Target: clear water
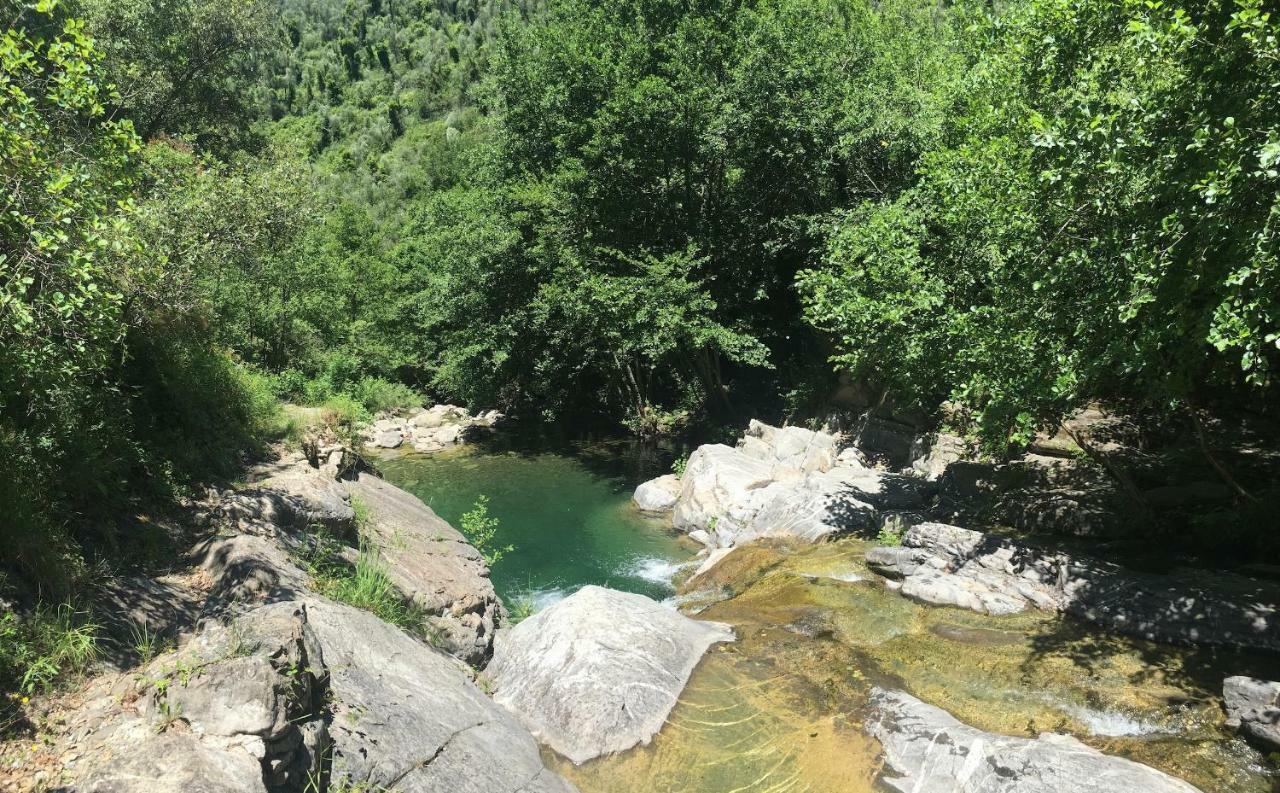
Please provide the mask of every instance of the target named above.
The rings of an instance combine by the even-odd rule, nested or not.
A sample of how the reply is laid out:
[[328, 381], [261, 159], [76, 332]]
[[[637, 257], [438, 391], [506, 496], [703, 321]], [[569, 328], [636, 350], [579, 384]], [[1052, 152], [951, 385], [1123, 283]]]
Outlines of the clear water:
[[491, 571], [497, 590], [510, 604], [526, 598], [540, 608], [591, 582], [663, 599], [691, 615], [733, 624], [738, 641], [713, 648], [696, 669], [663, 728], [648, 745], [576, 766], [546, 751], [547, 761], [586, 793], [870, 793], [879, 789], [880, 749], [861, 726], [871, 683], [904, 689], [981, 729], [1030, 738], [1045, 730], [1072, 734], [1107, 753], [1122, 755], [1186, 779], [1207, 793], [1275, 793], [1280, 780], [1258, 753], [1222, 726], [1221, 681], [1226, 673], [1264, 674], [1274, 660], [1181, 650], [1099, 634], [1088, 626], [1038, 611], [997, 618], [949, 608], [928, 608], [885, 589], [863, 563], [867, 543], [852, 539], [812, 546], [750, 546], [737, 549], [711, 571], [674, 592], [669, 578], [695, 550], [662, 520], [642, 517], [629, 503], [635, 484], [669, 470], [673, 451], [624, 442], [551, 443], [499, 437], [482, 446], [430, 457], [406, 455], [381, 463], [385, 477], [416, 494], [454, 526], [481, 494], [490, 497], [490, 514], [502, 521], [497, 541], [517, 547]]
[[640, 482], [669, 471], [675, 451], [633, 442], [611, 440], [556, 442], [543, 438], [521, 439], [503, 435], [480, 444], [438, 455], [402, 455], [378, 462], [386, 479], [418, 496], [445, 520], [460, 528], [462, 515], [472, 509], [481, 495], [489, 498], [489, 515], [500, 520], [495, 545], [515, 547], [492, 568], [491, 577], [498, 592], [509, 604], [527, 600], [537, 611], [585, 585], [596, 584], [662, 599], [674, 594], [670, 581], [677, 568], [692, 558], [694, 547], [672, 530], [667, 520], [643, 517], [631, 506], [630, 495]]

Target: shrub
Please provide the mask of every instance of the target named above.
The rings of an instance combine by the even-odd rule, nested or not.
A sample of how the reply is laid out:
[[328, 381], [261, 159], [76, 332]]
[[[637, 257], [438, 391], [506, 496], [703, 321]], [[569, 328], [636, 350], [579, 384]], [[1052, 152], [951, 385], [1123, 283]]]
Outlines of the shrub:
[[0, 617], [0, 691], [18, 691], [29, 694], [47, 691], [60, 679], [68, 675], [82, 673], [97, 656], [97, 636], [100, 628], [68, 602], [57, 606], [41, 606], [24, 619], [11, 611]]
[[372, 377], [364, 377], [350, 389], [350, 395], [364, 406], [369, 413], [374, 414], [384, 411], [400, 410], [422, 406], [423, 402], [422, 396], [406, 385]]
[[490, 517], [488, 511], [488, 496], [481, 495], [475, 503], [473, 509], [464, 514], [461, 519], [462, 531], [471, 543], [481, 554], [489, 566], [495, 566], [507, 553], [514, 551], [514, 546], [497, 547], [494, 542], [500, 521], [496, 518]]

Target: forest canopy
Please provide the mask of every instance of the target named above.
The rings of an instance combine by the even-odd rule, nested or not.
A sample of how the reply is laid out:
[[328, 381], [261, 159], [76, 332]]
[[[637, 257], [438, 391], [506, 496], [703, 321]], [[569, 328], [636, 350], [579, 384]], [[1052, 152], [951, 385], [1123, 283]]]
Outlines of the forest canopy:
[[1279, 349], [1280, 46], [1276, 21], [1262, 0], [1015, 0], [1005, 3], [874, 0], [0, 0], [0, 175], [0, 497], [13, 509], [2, 540], [30, 574], [86, 543], [110, 547], [121, 536], [112, 519], [144, 499], [169, 499], [235, 463], [263, 437], [276, 401], [341, 402], [364, 414], [426, 398], [653, 435], [739, 423], [749, 415], [801, 418], [819, 411], [840, 377], [865, 383], [893, 405], [933, 414], [943, 402], [962, 404], [987, 452], [1003, 455], [1078, 407], [1101, 398], [1164, 413], [1208, 404], [1273, 405]]

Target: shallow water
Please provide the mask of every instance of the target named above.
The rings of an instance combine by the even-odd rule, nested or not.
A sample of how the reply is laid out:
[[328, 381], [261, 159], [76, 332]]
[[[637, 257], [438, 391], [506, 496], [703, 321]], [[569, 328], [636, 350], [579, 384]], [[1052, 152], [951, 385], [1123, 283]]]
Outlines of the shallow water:
[[582, 442], [556, 444], [499, 437], [490, 442], [436, 455], [401, 455], [378, 462], [386, 479], [418, 496], [446, 521], [460, 528], [462, 515], [483, 495], [489, 497], [489, 514], [500, 521], [495, 545], [515, 547], [491, 569], [496, 591], [509, 603], [526, 599], [537, 611], [587, 584], [598, 584], [662, 599], [673, 594], [672, 577], [693, 556], [693, 546], [671, 530], [668, 521], [643, 517], [632, 508], [629, 497], [638, 483], [670, 469], [671, 454], [647, 445], [620, 441]]
[[[742, 739], [740, 725], [698, 720], [695, 742], [687, 740], [691, 730], [663, 731], [649, 749], [562, 770], [586, 790], [626, 791], [869, 790], [879, 767], [874, 744], [857, 731], [871, 684], [901, 688], [984, 730], [1031, 737], [1046, 731], [1067, 732], [1102, 750], [1152, 765], [1211, 792], [1263, 793], [1276, 789], [1276, 776], [1262, 765], [1262, 756], [1224, 728], [1219, 694], [1222, 677], [1234, 672], [1261, 672], [1275, 660], [1188, 651], [1104, 636], [1076, 622], [1037, 612], [995, 618], [957, 609], [926, 607], [886, 589], [861, 562], [867, 543], [848, 540], [817, 546], [737, 549], [705, 577], [684, 583], [686, 605], [703, 608], [698, 617], [733, 623], [741, 641], [712, 655], [699, 667], [671, 717], [671, 725], [695, 719], [717, 692], [737, 687], [754, 728], [749, 742], [759, 755], [747, 758], [715, 750]], [[705, 762], [719, 763], [727, 777], [708, 787], [687, 771], [685, 786], [646, 787], [646, 775], [671, 775]]]
[[861, 728], [872, 684], [901, 688], [984, 730], [1030, 737], [1044, 731], [1068, 732], [1108, 753], [1126, 756], [1188, 780], [1207, 793], [1267, 793], [1280, 790], [1274, 768], [1223, 725], [1220, 685], [1226, 674], [1274, 674], [1275, 660], [1183, 650], [1107, 636], [1081, 623], [1036, 611], [1001, 618], [917, 604], [887, 589], [862, 561], [867, 544], [856, 539], [799, 548], [754, 546], [737, 549], [705, 576], [673, 586], [691, 573], [692, 548], [662, 521], [643, 518], [628, 503], [634, 484], [669, 469], [669, 455], [627, 443], [565, 445], [550, 451], [491, 445], [443, 456], [394, 458], [381, 466], [390, 480], [415, 492], [454, 525], [481, 493], [491, 497], [491, 513], [502, 521], [499, 540], [518, 547], [492, 571], [497, 590], [508, 599], [531, 596], [540, 607], [589, 582], [660, 597], [689, 614], [733, 624], [739, 641], [713, 648], [695, 671], [663, 730], [647, 746], [575, 766], [546, 750], [547, 760], [586, 793], [860, 793], [878, 789], [879, 747]]

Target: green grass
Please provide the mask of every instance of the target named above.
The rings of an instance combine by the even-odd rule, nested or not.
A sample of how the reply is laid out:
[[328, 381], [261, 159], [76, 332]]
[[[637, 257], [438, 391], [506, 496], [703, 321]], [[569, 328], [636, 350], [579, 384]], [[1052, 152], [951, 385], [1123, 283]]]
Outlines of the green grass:
[[900, 529], [885, 523], [879, 530], [875, 539], [878, 544], [885, 546], [902, 546], [903, 535]]
[[530, 617], [534, 614], [535, 606], [531, 598], [524, 596], [513, 598], [513, 600], [508, 610], [510, 624], [515, 625]]
[[79, 611], [68, 602], [57, 606], [41, 606], [23, 619], [11, 612], [0, 617], [0, 690], [28, 695], [50, 691], [58, 681], [83, 673], [98, 656], [97, 638], [100, 628], [83, 612]]
[[[407, 600], [391, 580], [376, 548], [366, 541], [362, 541], [354, 565], [342, 557], [344, 546], [325, 531], [317, 528], [315, 532], [313, 549], [299, 560], [307, 567], [317, 592], [334, 600], [371, 612], [383, 620], [433, 642], [437, 639], [426, 620], [426, 612], [418, 606]], [[361, 512], [365, 512], [364, 521], [368, 520], [367, 507], [356, 498], [353, 503], [357, 511], [357, 522], [362, 523]]]

